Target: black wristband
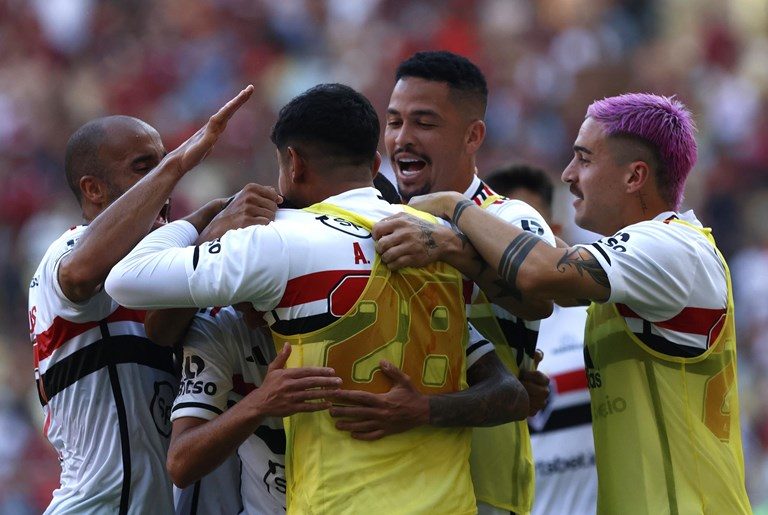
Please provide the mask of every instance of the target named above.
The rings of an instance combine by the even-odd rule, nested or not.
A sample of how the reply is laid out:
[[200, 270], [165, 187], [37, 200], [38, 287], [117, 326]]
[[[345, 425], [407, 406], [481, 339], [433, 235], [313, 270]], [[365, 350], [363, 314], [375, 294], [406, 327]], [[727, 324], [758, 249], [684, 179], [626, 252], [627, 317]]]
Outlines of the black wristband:
[[459, 219], [463, 213], [466, 208], [474, 204], [474, 202], [470, 200], [466, 199], [459, 201], [456, 205], [451, 221], [454, 226], [458, 227], [458, 223]]

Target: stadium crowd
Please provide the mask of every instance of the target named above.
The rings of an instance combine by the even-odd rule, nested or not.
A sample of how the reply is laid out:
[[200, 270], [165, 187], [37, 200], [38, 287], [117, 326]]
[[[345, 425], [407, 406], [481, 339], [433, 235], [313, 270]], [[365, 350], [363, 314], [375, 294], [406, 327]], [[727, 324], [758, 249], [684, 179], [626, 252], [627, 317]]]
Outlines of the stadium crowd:
[[[184, 2], [66, 0], [28, 2], [9, 0], [0, 3], [0, 277], [0, 373], [4, 390], [0, 396], [0, 513], [36, 513], [46, 506], [59, 478], [55, 455], [40, 433], [39, 403], [31, 381], [25, 291], [45, 248], [68, 227], [80, 222], [80, 215], [62, 177], [64, 149], [68, 136], [88, 119], [105, 114], [125, 113], [151, 122], [162, 135], [167, 149], [175, 148], [242, 84], [253, 82], [257, 88], [201, 170], [182, 181], [173, 200], [174, 218], [214, 196], [230, 196], [247, 180], [276, 185], [277, 177], [269, 131], [280, 107], [297, 94], [320, 82], [346, 82], [367, 96], [382, 116], [393, 85], [393, 70], [402, 59], [420, 49], [444, 48], [469, 57], [483, 69], [489, 82], [488, 134], [477, 164], [481, 172], [510, 161], [534, 162], [558, 175], [570, 158], [570, 148], [587, 105], [594, 99], [632, 90], [676, 95], [692, 109], [698, 124], [699, 161], [687, 185], [684, 207], [695, 207], [704, 224], [712, 226], [734, 275], [739, 343], [739, 365], [747, 487], [755, 508], [768, 500], [768, 382], [766, 293], [768, 185], [768, 75], [763, 64], [768, 56], [768, 6], [760, 1], [708, 2], [600, 2], [460, 0], [449, 2], [290, 0], [280, 2], [232, 0]], [[573, 226], [566, 187], [556, 193], [554, 218], [567, 227], [563, 237], [570, 242], [589, 239]]]

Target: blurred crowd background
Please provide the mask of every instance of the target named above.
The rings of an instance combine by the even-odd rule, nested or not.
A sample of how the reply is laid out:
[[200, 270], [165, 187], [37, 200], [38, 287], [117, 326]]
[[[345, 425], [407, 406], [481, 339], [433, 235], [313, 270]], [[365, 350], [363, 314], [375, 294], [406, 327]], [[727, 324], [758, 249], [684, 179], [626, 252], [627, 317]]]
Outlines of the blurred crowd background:
[[[212, 197], [230, 195], [250, 181], [276, 185], [275, 157], [268, 135], [279, 108], [294, 95], [320, 82], [344, 82], [367, 94], [380, 114], [385, 112], [397, 62], [421, 49], [446, 49], [467, 56], [480, 66], [489, 80], [488, 135], [479, 155], [480, 175], [509, 162], [528, 162], [545, 168], [558, 181], [588, 104], [594, 99], [634, 90], [676, 95], [692, 109], [698, 124], [699, 161], [688, 182], [685, 207], [695, 209], [705, 225], [710, 225], [730, 263], [735, 283], [739, 341], [739, 377], [748, 491], [755, 509], [768, 503], [768, 98], [768, 0], [163, 0], [0, 0], [0, 513], [40, 513], [57, 484], [59, 469], [52, 447], [42, 437], [40, 409], [33, 386], [32, 356], [27, 324], [27, 285], [49, 242], [82, 219], [64, 179], [63, 158], [68, 135], [92, 117], [120, 113], [142, 118], [158, 129], [168, 150], [176, 147], [246, 83], [254, 83], [256, 91], [204, 165], [184, 179], [173, 199], [176, 217]], [[556, 193], [556, 221], [566, 225], [566, 238], [576, 242], [588, 237], [571, 226], [567, 189]]]

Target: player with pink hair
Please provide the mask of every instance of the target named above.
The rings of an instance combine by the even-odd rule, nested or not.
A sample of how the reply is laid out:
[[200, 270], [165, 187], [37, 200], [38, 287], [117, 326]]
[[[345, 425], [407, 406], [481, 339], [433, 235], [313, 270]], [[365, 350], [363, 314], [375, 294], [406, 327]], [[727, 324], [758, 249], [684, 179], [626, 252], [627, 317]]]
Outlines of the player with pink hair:
[[[411, 199], [412, 206], [452, 220], [487, 262], [520, 297], [554, 299], [560, 304], [591, 303], [585, 333], [585, 359], [590, 392], [598, 478], [598, 513], [681, 513], [751, 513], [745, 487], [739, 416], [733, 298], [729, 270], [709, 230], [698, 221], [692, 211], [679, 212], [685, 181], [696, 160], [695, 128], [689, 112], [677, 99], [649, 94], [628, 94], [595, 101], [590, 107], [573, 146], [574, 157], [561, 175], [573, 194], [577, 225], [606, 236], [594, 243], [563, 249], [545, 245], [534, 235], [495, 218], [458, 193], [442, 192]], [[383, 261], [408, 267], [408, 248], [395, 231], [377, 242]]]

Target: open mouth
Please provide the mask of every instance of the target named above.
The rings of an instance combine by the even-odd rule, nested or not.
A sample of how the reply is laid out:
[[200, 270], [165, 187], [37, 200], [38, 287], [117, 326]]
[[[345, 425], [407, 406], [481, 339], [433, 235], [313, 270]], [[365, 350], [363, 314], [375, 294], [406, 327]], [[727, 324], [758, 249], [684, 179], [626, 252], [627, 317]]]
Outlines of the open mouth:
[[398, 167], [400, 171], [407, 175], [410, 173], [415, 173], [420, 171], [426, 166], [426, 162], [419, 159], [415, 159], [407, 158], [405, 159], [398, 159], [397, 161]]

